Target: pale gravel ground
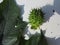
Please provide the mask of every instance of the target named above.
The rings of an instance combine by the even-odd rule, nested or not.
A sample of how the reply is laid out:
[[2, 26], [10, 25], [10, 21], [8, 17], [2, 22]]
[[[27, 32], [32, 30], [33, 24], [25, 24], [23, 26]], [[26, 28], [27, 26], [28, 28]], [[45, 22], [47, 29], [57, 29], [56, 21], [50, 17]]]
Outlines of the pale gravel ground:
[[[33, 8], [40, 8], [46, 6], [47, 5], [51, 7], [48, 7], [46, 9], [43, 9], [44, 12], [46, 12], [46, 15], [48, 15], [47, 17], [49, 17], [48, 19], [49, 19], [49, 21], [47, 21], [40, 27], [41, 29], [46, 30], [45, 36], [46, 36], [49, 43], [49, 45], [60, 45], [60, 39], [59, 38], [60, 38], [60, 15], [58, 14], [58, 12], [54, 12], [54, 14], [52, 14], [53, 13], [53, 9], [55, 9], [56, 11], [60, 11], [60, 9], [59, 9], [60, 5], [55, 5], [56, 4], [56, 1], [58, 2], [58, 4], [60, 4], [59, 2], [59, 0], [16, 0], [18, 5], [24, 5], [24, 14], [23, 14], [23, 19], [24, 21], [29, 22], [28, 17], [29, 17], [29, 14], [32, 8], [33, 9]], [[35, 33], [35, 31], [29, 32], [33, 34]], [[52, 15], [49, 17], [49, 15]], [[31, 30], [31, 29], [28, 29]], [[55, 7], [55, 6], [57, 6]], [[55, 6], [54, 6], [55, 5]], [[59, 6], [59, 7], [58, 6]], [[50, 9], [49, 9], [50, 8]], [[33, 33], [32, 32], [33, 32]]]

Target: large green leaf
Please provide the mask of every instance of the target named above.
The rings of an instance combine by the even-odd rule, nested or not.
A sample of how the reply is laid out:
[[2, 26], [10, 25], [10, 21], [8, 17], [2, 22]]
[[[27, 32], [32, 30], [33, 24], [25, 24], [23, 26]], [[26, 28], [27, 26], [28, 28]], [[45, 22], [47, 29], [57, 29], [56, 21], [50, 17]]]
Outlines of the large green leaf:
[[0, 5], [0, 23], [1, 23], [3, 19], [4, 21], [3, 11], [7, 8], [8, 4], [8, 0], [3, 0], [2, 4], [1, 2]]
[[[20, 29], [19, 28], [15, 28], [17, 18], [19, 17], [20, 13], [19, 9], [15, 2], [15, 0], [8, 0], [8, 6], [5, 10], [3, 16], [4, 14], [6, 22], [5, 26], [3, 34], [4, 34], [2, 43], [4, 44], [2, 45], [14, 45], [14, 43], [16, 43], [18, 35], [18, 34], [22, 35], [18, 32], [20, 32]], [[23, 21], [20, 21], [20, 25], [19, 24], [20, 28], [23, 28], [21, 26], [23, 26], [21, 25], [25, 23]], [[7, 2], [6, 1], [6, 3], [7, 3]], [[24, 23], [22, 23], [22, 22], [23, 22]], [[25, 25], [25, 27], [26, 27], [26, 26]], [[21, 29], [21, 30], [22, 30], [23, 29]]]

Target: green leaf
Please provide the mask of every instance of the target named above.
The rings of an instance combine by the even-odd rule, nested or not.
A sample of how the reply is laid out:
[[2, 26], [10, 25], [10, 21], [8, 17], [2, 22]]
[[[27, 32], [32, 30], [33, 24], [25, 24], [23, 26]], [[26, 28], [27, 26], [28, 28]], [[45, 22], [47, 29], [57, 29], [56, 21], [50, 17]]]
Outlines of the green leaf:
[[[20, 19], [20, 22], [17, 22], [18, 24], [17, 25], [19, 24], [19, 27], [18, 28], [15, 28], [16, 23], [17, 19], [20, 16], [20, 10], [19, 7], [16, 4], [15, 0], [8, 0], [8, 2], [4, 2], [4, 3], [9, 3], [7, 4], [9, 6], [5, 9], [5, 11], [3, 12], [5, 17], [5, 21], [6, 21], [3, 34], [4, 34], [2, 43], [3, 43], [3, 45], [14, 45], [17, 42], [18, 39], [18, 34], [21, 35], [22, 32], [23, 32], [23, 29], [26, 27], [26, 25], [24, 26], [25, 22], [24, 22]], [[24, 26], [23, 29], [21, 29], [22, 28], [22, 24]], [[21, 27], [19, 28], [19, 27]], [[5, 0], [6, 1], [6, 0]], [[21, 32], [20, 32], [21, 31]]]

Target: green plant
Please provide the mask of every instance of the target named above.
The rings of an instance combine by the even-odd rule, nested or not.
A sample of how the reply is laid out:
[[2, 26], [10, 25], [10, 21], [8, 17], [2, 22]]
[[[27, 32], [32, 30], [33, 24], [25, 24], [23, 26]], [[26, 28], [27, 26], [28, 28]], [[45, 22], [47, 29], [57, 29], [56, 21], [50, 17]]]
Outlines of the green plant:
[[[26, 22], [22, 21], [22, 18], [18, 16], [15, 24], [17, 27], [15, 29], [19, 30], [17, 38], [17, 40], [15, 44], [14, 45], [24, 45], [24, 44], [26, 41], [23, 36], [22, 34], [24, 33], [24, 30], [27, 24]], [[16, 43], [19, 43], [17, 44], [16, 44]]]
[[29, 40], [25, 40], [21, 35], [20, 41], [20, 45], [48, 45], [46, 38], [44, 35], [42, 30], [41, 29], [41, 34], [38, 35], [36, 34], [32, 36], [31, 36]]
[[18, 30], [24, 30], [27, 24], [27, 22], [23, 21], [22, 22], [22, 18], [18, 16], [16, 20], [15, 26], [16, 25]]
[[34, 35], [31, 37], [30, 38], [30, 39], [26, 41], [25, 45], [38, 45], [39, 37], [40, 36]]
[[8, 0], [4, 0], [1, 4], [0, 2], [0, 23], [4, 20], [3, 11], [7, 8], [8, 4]]
[[[22, 19], [21, 19], [21, 15], [20, 15], [20, 8], [16, 4], [15, 0], [3, 0], [3, 2], [0, 4], [0, 23], [2, 19], [2, 16], [4, 16], [4, 18], [5, 20], [3, 20], [5, 22], [3, 24], [1, 27], [2, 27], [1, 30], [3, 30], [3, 34], [4, 36], [3, 37], [2, 43], [3, 45], [15, 45], [16, 44], [17, 45], [17, 43], [19, 43], [19, 41], [22, 41], [21, 39], [23, 38], [21, 37], [27, 24], [26, 22], [22, 21]], [[17, 26], [16, 28], [15, 26]], [[2, 29], [2, 28], [4, 28]], [[20, 17], [20, 18], [19, 18]], [[9, 37], [10, 37], [10, 38]], [[20, 39], [19, 39], [20, 38]], [[0, 43], [1, 43], [1, 42]]]
[[44, 35], [42, 29], [41, 32], [40, 38], [38, 44], [39, 45], [48, 45], [48, 43], [46, 37]]
[[32, 30], [33, 29], [37, 29], [38, 26], [39, 28], [40, 24], [41, 26], [44, 21], [44, 14], [41, 9], [32, 9], [32, 12], [31, 10], [29, 18], [29, 22], [31, 25]]
[[[19, 36], [22, 34], [23, 30], [26, 26], [26, 23], [21, 20], [23, 19], [17, 18], [20, 16], [21, 18], [20, 13], [20, 9], [16, 4], [15, 0], [4, 0], [5, 1], [3, 4], [3, 2], [2, 1], [3, 5], [4, 5], [5, 2], [6, 3], [7, 3], [7, 6], [4, 10], [6, 10], [2, 12], [5, 12], [3, 14], [5, 18], [5, 22], [6, 20], [5, 25], [3, 23], [4, 27], [3, 31], [4, 29], [3, 34], [4, 36], [3, 37], [2, 44], [5, 45], [12, 45], [17, 43], [15, 43], [18, 39], [17, 40], [18, 34], [19, 32]], [[15, 27], [16, 24], [18, 27]], [[2, 9], [1, 6], [0, 8]], [[7, 2], [6, 1], [9, 1]], [[25, 25], [24, 26], [24, 24], [25, 24]], [[3, 26], [2, 25], [2, 27], [3, 27]], [[10, 38], [9, 39], [9, 37], [10, 37]]]

